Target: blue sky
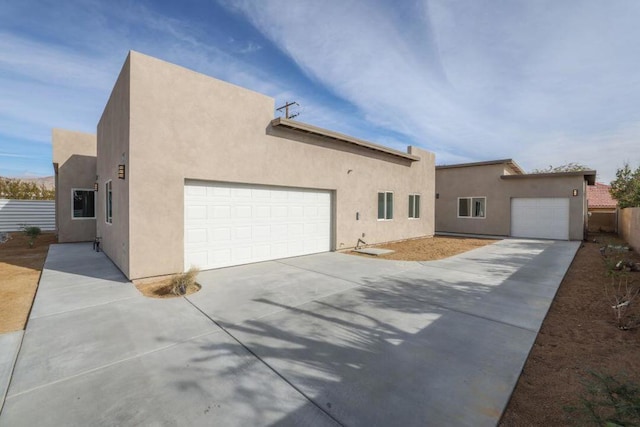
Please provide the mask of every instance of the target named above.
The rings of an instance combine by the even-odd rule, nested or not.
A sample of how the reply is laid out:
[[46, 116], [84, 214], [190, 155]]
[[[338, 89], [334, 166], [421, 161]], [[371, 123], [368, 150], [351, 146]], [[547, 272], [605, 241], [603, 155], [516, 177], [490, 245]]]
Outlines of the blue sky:
[[8, 0], [0, 9], [0, 176], [52, 176], [50, 130], [57, 127], [93, 133], [128, 50], [136, 50], [274, 97], [277, 105], [291, 99], [301, 104], [298, 120], [403, 150], [411, 144], [436, 152], [437, 165], [512, 157], [527, 170], [577, 161], [598, 170], [600, 181], [609, 182], [625, 161], [634, 167], [640, 164], [640, 30], [640, 2], [631, 0], [609, 1], [482, 0], [392, 1], [304, 0], [270, 1], [162, 1], [80, 0], [50, 1]]

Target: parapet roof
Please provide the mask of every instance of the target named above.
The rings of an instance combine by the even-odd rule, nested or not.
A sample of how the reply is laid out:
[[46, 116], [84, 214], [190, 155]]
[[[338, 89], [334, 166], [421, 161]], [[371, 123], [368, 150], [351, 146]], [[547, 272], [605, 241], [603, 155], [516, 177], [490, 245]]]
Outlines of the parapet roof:
[[500, 177], [503, 179], [525, 179], [546, 178], [567, 177], [582, 176], [586, 180], [588, 185], [595, 185], [596, 174], [596, 170], [583, 170], [581, 171], [559, 172], [539, 173], [535, 173], [519, 175], [504, 175]]
[[504, 164], [510, 167], [518, 174], [525, 174], [524, 170], [512, 159], [499, 159], [501, 160], [496, 160], [477, 162], [465, 163], [449, 165], [442, 165], [436, 166], [436, 169], [463, 168], [464, 167], [487, 166], [492, 165]]
[[420, 157], [406, 153], [383, 146], [336, 132], [317, 127], [311, 125], [296, 121], [280, 117], [271, 121], [272, 127], [281, 127], [323, 137], [349, 144], [384, 153], [390, 155], [412, 161], [419, 161]]

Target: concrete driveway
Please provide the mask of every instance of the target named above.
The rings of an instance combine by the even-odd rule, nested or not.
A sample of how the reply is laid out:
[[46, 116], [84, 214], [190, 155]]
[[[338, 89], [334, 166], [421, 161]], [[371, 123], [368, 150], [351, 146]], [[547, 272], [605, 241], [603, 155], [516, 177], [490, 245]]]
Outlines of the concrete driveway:
[[[495, 425], [502, 413], [556, 291], [579, 246], [579, 242], [507, 240], [438, 262], [397, 262], [330, 253], [202, 272], [198, 278], [204, 289], [190, 297], [159, 301], [140, 296], [103, 254], [96, 254], [85, 244], [52, 245], [0, 417], [0, 425], [427, 425]], [[0, 375], [4, 361], [12, 358], [18, 348], [3, 346], [0, 350]]]

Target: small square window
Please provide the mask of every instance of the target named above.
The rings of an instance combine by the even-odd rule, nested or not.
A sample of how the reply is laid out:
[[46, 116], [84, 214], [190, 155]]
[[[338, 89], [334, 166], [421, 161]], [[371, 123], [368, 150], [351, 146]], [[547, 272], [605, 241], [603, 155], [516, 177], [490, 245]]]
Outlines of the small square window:
[[95, 218], [95, 191], [86, 189], [72, 189], [72, 218], [77, 219], [91, 219]]
[[420, 218], [420, 195], [416, 194], [411, 194], [413, 195], [409, 195], [409, 211], [408, 217], [413, 219]]
[[466, 197], [458, 199], [458, 217], [475, 218], [485, 218], [486, 214], [486, 197]]
[[378, 220], [389, 220], [393, 218], [393, 192], [378, 192]]

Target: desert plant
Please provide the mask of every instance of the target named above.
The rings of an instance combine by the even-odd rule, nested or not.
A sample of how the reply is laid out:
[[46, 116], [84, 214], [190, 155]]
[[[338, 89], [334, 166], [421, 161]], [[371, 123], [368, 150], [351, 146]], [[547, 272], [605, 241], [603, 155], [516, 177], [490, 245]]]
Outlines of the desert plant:
[[32, 226], [24, 225], [21, 227], [21, 231], [28, 237], [28, 244], [31, 249], [34, 245], [37, 238], [41, 233], [41, 229], [36, 226]]
[[606, 243], [604, 246], [600, 247], [600, 252], [604, 260], [607, 276], [614, 277], [624, 276], [627, 271], [635, 271], [636, 265], [629, 258], [630, 249], [628, 246]]
[[11, 238], [10, 234], [5, 232], [0, 232], [0, 244], [3, 244], [9, 241]]
[[171, 279], [169, 285], [170, 290], [174, 295], [181, 296], [186, 294], [189, 289], [197, 285], [195, 279], [200, 269], [193, 267], [186, 272], [174, 275]]
[[622, 330], [628, 330], [639, 326], [640, 320], [637, 316], [633, 316], [630, 311], [632, 304], [636, 303], [637, 298], [640, 292], [640, 288], [635, 288], [629, 284], [628, 277], [611, 278], [611, 286], [605, 286], [605, 293], [609, 302], [613, 304], [611, 306], [617, 327]]
[[582, 381], [586, 391], [580, 397], [581, 407], [570, 407], [565, 409], [572, 413], [574, 421], [579, 425], [584, 425], [589, 421], [593, 424], [607, 427], [638, 426], [640, 418], [640, 387], [625, 375], [621, 374], [617, 378], [612, 375], [590, 372], [590, 377]]

